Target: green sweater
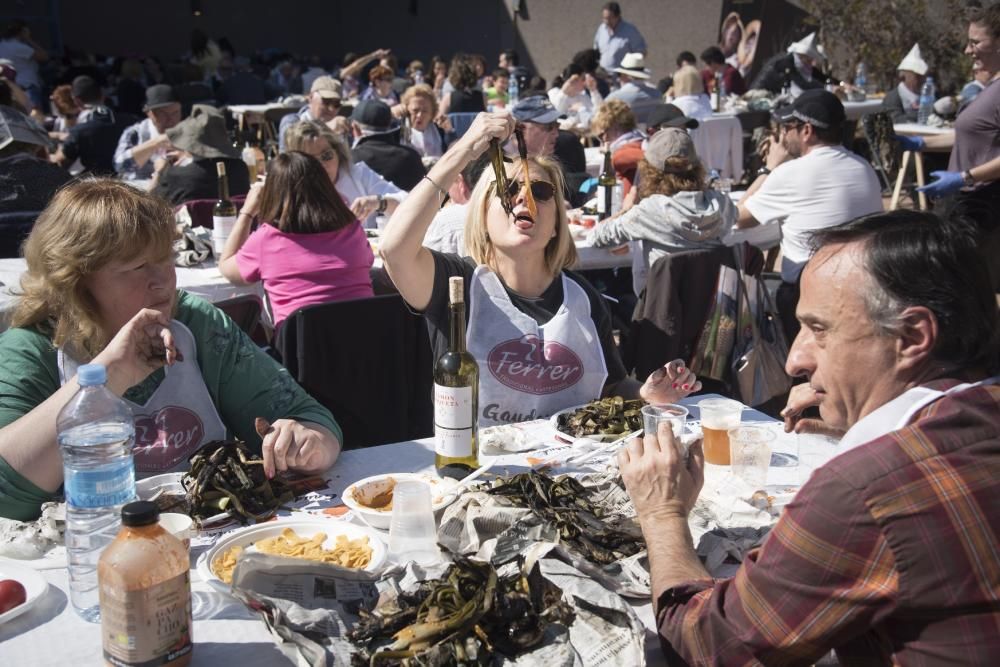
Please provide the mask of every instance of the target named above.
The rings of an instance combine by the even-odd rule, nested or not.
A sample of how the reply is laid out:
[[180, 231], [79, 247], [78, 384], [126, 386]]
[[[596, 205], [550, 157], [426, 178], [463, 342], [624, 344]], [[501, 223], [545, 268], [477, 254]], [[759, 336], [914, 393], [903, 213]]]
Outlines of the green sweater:
[[[194, 335], [197, 347], [197, 358], [205, 384], [230, 436], [243, 440], [260, 453], [261, 441], [254, 428], [254, 418], [260, 416], [272, 421], [283, 417], [316, 423], [327, 427], [342, 441], [342, 432], [330, 412], [311, 397], [291, 378], [288, 372], [257, 346], [224, 313], [200, 298], [179, 291], [175, 319], [188, 327]], [[56, 349], [49, 338], [36, 329], [14, 328], [0, 334], [0, 429], [26, 414], [60, 389]], [[20, 520], [31, 520], [39, 516], [41, 504], [59, 497], [39, 488], [14, 470], [0, 456], [0, 516]], [[125, 398], [139, 404], [145, 403], [166, 375], [161, 368], [125, 393]]]

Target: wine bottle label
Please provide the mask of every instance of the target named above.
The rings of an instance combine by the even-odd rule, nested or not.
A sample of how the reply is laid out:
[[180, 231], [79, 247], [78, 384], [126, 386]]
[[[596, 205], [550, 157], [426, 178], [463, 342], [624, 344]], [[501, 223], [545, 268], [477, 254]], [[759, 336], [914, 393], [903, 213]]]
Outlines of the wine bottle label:
[[131, 667], [136, 666], [148, 667], [167, 664], [192, 651], [191, 633], [192, 617], [189, 570], [173, 578], [148, 588], [127, 591], [115, 586], [101, 585], [99, 589], [103, 640], [103, 653], [108, 664]]
[[435, 383], [434, 392], [435, 450], [438, 455], [449, 457], [466, 457], [472, 453], [473, 432], [475, 415], [473, 413], [473, 389], [469, 387], [448, 387]]
[[228, 237], [234, 227], [237, 220], [237, 216], [213, 216], [213, 235]]

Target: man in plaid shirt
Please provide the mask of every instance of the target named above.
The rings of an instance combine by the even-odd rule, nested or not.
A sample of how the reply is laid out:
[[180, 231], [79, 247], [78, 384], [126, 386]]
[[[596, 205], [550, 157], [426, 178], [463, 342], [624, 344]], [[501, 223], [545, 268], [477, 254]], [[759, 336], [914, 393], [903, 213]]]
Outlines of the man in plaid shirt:
[[[797, 316], [803, 326], [789, 354], [786, 371], [806, 377], [785, 409], [786, 428], [846, 430], [837, 457], [815, 472], [777, 522], [762, 548], [751, 553], [733, 578], [713, 581], [696, 556], [686, 519], [702, 484], [703, 456], [700, 445], [693, 446], [687, 462], [679, 455], [669, 428], [632, 443], [618, 456], [623, 478], [636, 507], [649, 550], [654, 605], [663, 649], [670, 662], [704, 665], [810, 664], [833, 649], [843, 664], [995, 664], [1000, 654], [1000, 419], [1000, 316], [972, 230], [960, 222], [913, 210], [874, 214], [815, 234], [816, 252], [803, 273]], [[803, 406], [819, 405], [821, 420], [800, 419]]]

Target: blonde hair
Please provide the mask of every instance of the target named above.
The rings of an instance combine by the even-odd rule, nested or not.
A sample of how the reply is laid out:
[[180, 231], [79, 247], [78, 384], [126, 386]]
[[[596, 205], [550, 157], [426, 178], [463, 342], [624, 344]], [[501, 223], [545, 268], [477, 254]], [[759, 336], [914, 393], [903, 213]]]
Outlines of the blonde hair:
[[[556, 216], [555, 235], [546, 246], [544, 256], [545, 267], [553, 276], [576, 263], [578, 255], [569, 231], [564, 197], [565, 183], [561, 168], [556, 161], [542, 156], [528, 158], [529, 165], [541, 170], [554, 187], [554, 198], [556, 206]], [[466, 250], [477, 264], [484, 264], [494, 271], [498, 271], [494, 247], [488, 233], [487, 222], [487, 212], [492, 199], [495, 195], [495, 176], [492, 169], [486, 168], [470, 196], [464, 239]], [[523, 171], [519, 159], [509, 171], [509, 178], [515, 178]]]
[[86, 278], [113, 261], [138, 256], [150, 251], [164, 257], [172, 253], [172, 244], [178, 236], [172, 210], [166, 201], [119, 181], [105, 178], [92, 178], [71, 183], [59, 190], [37, 220], [23, 246], [23, 253], [27, 262], [27, 271], [21, 278], [21, 295], [11, 322], [12, 327], [43, 326], [57, 347], [68, 346], [91, 357], [100, 352], [114, 333], [102, 331], [97, 319], [97, 303], [84, 284]]
[[428, 84], [416, 84], [407, 88], [401, 99], [401, 103], [404, 107], [408, 107], [409, 101], [417, 97], [425, 99], [430, 104], [431, 110], [431, 119], [435, 118], [438, 113], [438, 102], [433, 90]]
[[591, 122], [591, 130], [594, 135], [600, 136], [609, 129], [615, 128], [623, 134], [635, 128], [637, 123], [635, 116], [628, 104], [620, 100], [607, 100], [600, 105], [594, 115]]
[[690, 95], [699, 95], [705, 93], [704, 84], [700, 73], [694, 66], [686, 65], [678, 70], [674, 75], [673, 82], [673, 92], [675, 97], [680, 97]]
[[304, 120], [294, 124], [287, 129], [285, 135], [286, 151], [305, 151], [305, 145], [308, 141], [322, 139], [326, 141], [332, 150], [337, 154], [340, 168], [350, 167], [351, 161], [351, 155], [350, 150], [343, 138], [324, 123], [316, 121], [308, 121]]

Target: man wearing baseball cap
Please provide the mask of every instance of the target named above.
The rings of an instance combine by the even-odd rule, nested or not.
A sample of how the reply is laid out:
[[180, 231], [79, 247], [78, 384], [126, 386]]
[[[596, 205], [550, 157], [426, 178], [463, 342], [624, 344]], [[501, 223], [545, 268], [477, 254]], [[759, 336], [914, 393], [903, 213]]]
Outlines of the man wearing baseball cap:
[[152, 178], [154, 171], [153, 159], [166, 154], [172, 148], [165, 131], [175, 126], [182, 120], [181, 104], [171, 86], [164, 84], [157, 84], [147, 88], [145, 103], [143, 109], [147, 117], [143, 120], [126, 128], [120, 136], [113, 160], [115, 171], [127, 180], [140, 180]]
[[[584, 173], [586, 169], [586, 157], [581, 143], [573, 133], [559, 129], [559, 121], [567, 116], [558, 110], [546, 95], [534, 94], [523, 98], [511, 107], [511, 113], [521, 126], [528, 155], [554, 156], [562, 165], [565, 173]], [[517, 155], [517, 147], [513, 138], [506, 144], [506, 151], [512, 155]]]
[[319, 76], [312, 83], [307, 105], [301, 108], [297, 113], [289, 114], [283, 117], [279, 125], [279, 147], [282, 152], [286, 151], [285, 140], [286, 129], [303, 120], [327, 123], [337, 116], [342, 105], [341, 82], [329, 76]]
[[782, 283], [777, 292], [778, 306], [788, 340], [792, 341], [799, 328], [794, 316], [798, 295], [799, 274], [811, 254], [810, 235], [817, 230], [838, 225], [882, 209], [881, 189], [875, 172], [867, 162], [841, 145], [842, 127], [846, 118], [843, 105], [835, 95], [825, 90], [817, 89], [804, 91], [792, 104], [778, 109], [774, 115], [780, 127], [779, 141], [772, 139], [766, 158], [766, 163], [740, 202], [737, 227], [742, 228], [775, 221], [781, 225]]

